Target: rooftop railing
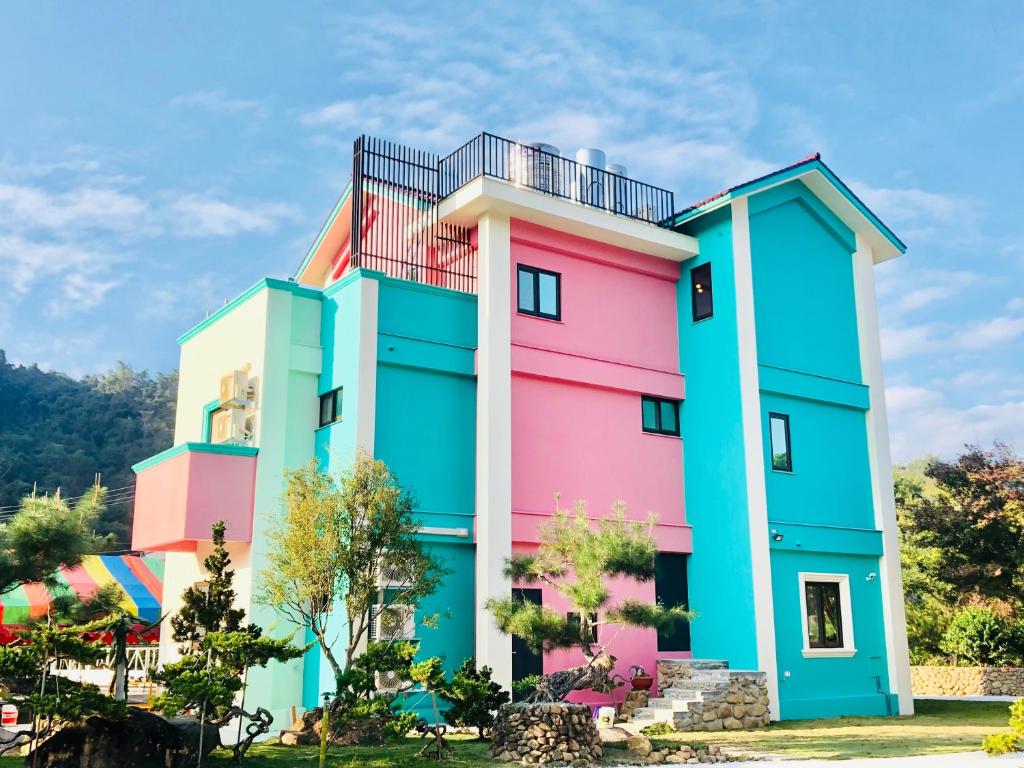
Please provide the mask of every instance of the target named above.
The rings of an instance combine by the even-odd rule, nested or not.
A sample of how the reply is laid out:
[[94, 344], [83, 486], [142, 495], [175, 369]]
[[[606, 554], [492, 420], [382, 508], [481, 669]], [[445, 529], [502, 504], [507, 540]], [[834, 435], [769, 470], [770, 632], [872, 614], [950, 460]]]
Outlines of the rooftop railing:
[[542, 149], [486, 133], [482, 133], [439, 161], [439, 197], [446, 197], [479, 176], [491, 177], [593, 208], [657, 225], [667, 222], [674, 213], [674, 194], [670, 191], [593, 166], [585, 165]]
[[477, 267], [476, 248], [469, 229], [438, 220], [438, 203], [478, 177], [490, 177], [588, 207], [659, 226], [667, 226], [674, 212], [674, 193], [543, 150], [483, 132], [446, 157], [363, 135], [354, 143], [351, 266], [379, 271], [394, 277], [470, 293], [476, 292]]

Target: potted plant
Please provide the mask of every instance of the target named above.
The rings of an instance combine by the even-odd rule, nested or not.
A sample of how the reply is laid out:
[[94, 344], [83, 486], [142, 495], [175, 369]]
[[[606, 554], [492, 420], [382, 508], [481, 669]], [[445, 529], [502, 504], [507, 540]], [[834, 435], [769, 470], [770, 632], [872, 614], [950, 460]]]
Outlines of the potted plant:
[[652, 676], [648, 675], [641, 666], [636, 665], [630, 668], [631, 685], [633, 690], [642, 691], [647, 691], [651, 689], [654, 681]]

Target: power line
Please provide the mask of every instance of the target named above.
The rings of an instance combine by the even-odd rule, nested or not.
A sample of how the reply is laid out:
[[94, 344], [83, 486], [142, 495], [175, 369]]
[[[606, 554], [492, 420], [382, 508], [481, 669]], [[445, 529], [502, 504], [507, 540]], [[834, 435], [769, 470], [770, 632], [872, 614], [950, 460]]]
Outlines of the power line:
[[[107, 489], [107, 499], [117, 496], [126, 491], [134, 492], [135, 485], [128, 485], [114, 489]], [[89, 491], [78, 496], [68, 497], [62, 497], [65, 502], [76, 501], [89, 495]], [[12, 509], [20, 509], [22, 505], [20, 503], [15, 505], [9, 505], [0, 507], [0, 512]], [[40, 496], [37, 494], [36, 498], [47, 498], [50, 496]]]

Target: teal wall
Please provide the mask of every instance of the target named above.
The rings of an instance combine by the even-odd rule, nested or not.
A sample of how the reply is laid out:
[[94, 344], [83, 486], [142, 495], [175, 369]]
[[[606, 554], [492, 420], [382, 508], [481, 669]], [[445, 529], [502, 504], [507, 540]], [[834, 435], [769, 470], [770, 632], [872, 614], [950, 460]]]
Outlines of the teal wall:
[[[761, 392], [762, 430], [769, 518], [794, 522], [864, 528], [874, 528], [874, 513], [868, 453], [865, 411], [836, 404]], [[787, 472], [771, 469], [768, 412], [788, 414], [790, 421], [790, 443], [793, 471]]]
[[[772, 542], [771, 564], [781, 717], [787, 719], [855, 714], [887, 714], [888, 686], [879, 568], [881, 537], [875, 526], [865, 413], [869, 403], [868, 388], [862, 384], [853, 273], [854, 234], [798, 180], [752, 196], [749, 202], [762, 427], [769, 528], [783, 534], [782, 542]], [[803, 571], [849, 575], [856, 653], [851, 657], [805, 657], [798, 574]], [[770, 459], [769, 412], [789, 414], [793, 472], [774, 471]]]
[[[389, 464], [404, 486], [416, 496], [419, 520], [425, 527], [466, 528], [468, 537], [425, 535], [450, 571], [437, 592], [419, 607], [417, 623], [421, 657], [440, 656], [447, 671], [453, 671], [474, 654], [474, 547], [472, 540], [475, 489], [476, 380], [474, 368], [477, 322], [476, 296], [381, 277], [380, 281], [375, 455]], [[427, 627], [422, 618], [434, 616], [440, 620], [436, 629]]]
[[[692, 651], [695, 657], [727, 659], [734, 668], [757, 668], [756, 635], [753, 608], [753, 588], [740, 395], [738, 348], [730, 208], [726, 207], [688, 224], [682, 231], [699, 238], [700, 255], [683, 264], [678, 289], [680, 364], [686, 379], [686, 397], [681, 408], [684, 463], [686, 517], [693, 530], [693, 555], [687, 560], [690, 607], [698, 614], [691, 624]], [[690, 269], [711, 261], [714, 293], [714, 317], [693, 323], [690, 298]]]
[[[771, 558], [776, 627], [777, 658], [782, 719], [798, 719], [853, 715], [883, 715], [898, 712], [898, 704], [889, 696], [878, 556], [773, 549]], [[849, 575], [856, 655], [848, 658], [804, 658], [798, 574], [802, 572], [844, 573]], [[786, 538], [799, 535], [789, 529]], [[856, 548], [851, 541], [839, 545]], [[871, 572], [877, 575], [868, 581]]]
[[[356, 272], [324, 291], [322, 318], [323, 368], [319, 383], [319, 394], [344, 387], [341, 421], [315, 431], [315, 453], [322, 468], [335, 473], [346, 469], [356, 450], [356, 415], [363, 393], [359, 392], [358, 367], [361, 340], [362, 280], [378, 281], [376, 394], [375, 399], [374, 456], [386, 462], [404, 486], [416, 497], [418, 518], [425, 527], [468, 529], [466, 537], [424, 535], [451, 572], [436, 593], [421, 604], [416, 619], [421, 657], [441, 656], [447, 670], [453, 670], [474, 653], [474, 548], [472, 536], [475, 501], [475, 403], [476, 297], [393, 279], [371, 272]], [[335, 689], [330, 670], [315, 649], [307, 655], [304, 680], [304, 706], [315, 706], [321, 692]], [[430, 706], [429, 700], [410, 695], [408, 705], [422, 710]], [[335, 628], [344, 629], [344, 605], [335, 608]], [[427, 625], [436, 617], [436, 629]]]
[[751, 249], [759, 362], [786, 369], [816, 373], [823, 376], [856, 382], [861, 381], [851, 252], [855, 250], [854, 234], [798, 180], [753, 196], [749, 201]]

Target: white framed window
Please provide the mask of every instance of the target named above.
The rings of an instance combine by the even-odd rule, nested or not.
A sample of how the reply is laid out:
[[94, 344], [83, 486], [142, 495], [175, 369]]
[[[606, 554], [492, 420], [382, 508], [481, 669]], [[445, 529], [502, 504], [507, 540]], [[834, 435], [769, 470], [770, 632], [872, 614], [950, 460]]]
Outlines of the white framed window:
[[803, 656], [807, 658], [824, 657], [851, 657], [856, 653], [853, 630], [853, 619], [848, 574], [800, 572], [798, 578], [803, 637]]

